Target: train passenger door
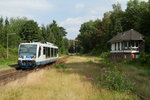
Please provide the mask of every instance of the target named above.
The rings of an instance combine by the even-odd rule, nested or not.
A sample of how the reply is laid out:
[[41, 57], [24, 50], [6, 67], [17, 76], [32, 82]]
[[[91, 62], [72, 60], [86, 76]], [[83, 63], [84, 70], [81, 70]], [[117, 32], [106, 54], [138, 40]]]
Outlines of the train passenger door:
[[43, 58], [46, 59], [46, 47], [43, 47]]
[[41, 46], [39, 46], [38, 54], [38, 58], [40, 58], [41, 54]]

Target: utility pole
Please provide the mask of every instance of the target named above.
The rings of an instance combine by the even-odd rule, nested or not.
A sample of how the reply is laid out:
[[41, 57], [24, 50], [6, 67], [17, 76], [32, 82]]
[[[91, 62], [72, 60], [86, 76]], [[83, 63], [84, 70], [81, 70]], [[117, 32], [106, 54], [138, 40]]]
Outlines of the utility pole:
[[7, 36], [7, 60], [8, 58], [8, 51], [9, 53], [8, 46], [8, 36], [11, 35], [15, 35], [17, 33], [8, 33]]

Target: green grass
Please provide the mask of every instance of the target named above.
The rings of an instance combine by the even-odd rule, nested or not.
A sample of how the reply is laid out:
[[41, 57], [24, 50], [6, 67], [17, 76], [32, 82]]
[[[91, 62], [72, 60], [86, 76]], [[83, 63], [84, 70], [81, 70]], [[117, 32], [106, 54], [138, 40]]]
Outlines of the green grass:
[[18, 48], [9, 48], [9, 59], [6, 58], [7, 54], [7, 49], [3, 47], [0, 45], [0, 69], [5, 68], [12, 67], [12, 65], [17, 64]]
[[[0, 95], [1, 99], [0, 100], [6, 100], [4, 99], [13, 100], [29, 100], [33, 99], [40, 100], [42, 99], [47, 100], [51, 99], [52, 100], [107, 100], [139, 100], [138, 94], [143, 96], [145, 100], [149, 100], [150, 96], [150, 79], [149, 70], [145, 67], [142, 68], [142, 66], [134, 64], [124, 63], [111, 63], [107, 61], [106, 61], [102, 58], [91, 56], [83, 56], [85, 57], [77, 56], [71, 56], [68, 61], [64, 64], [59, 64], [55, 66], [57, 68], [52, 68], [51, 70], [34, 73], [28, 76], [26, 79], [18, 81], [11, 83], [9, 87], [4, 88], [0, 88]], [[17, 62], [14, 60], [5, 60], [0, 63], [0, 67], [2, 65], [7, 67], [7, 65], [15, 64]], [[104, 78], [104, 79], [100, 81], [99, 78]], [[111, 72], [109, 73], [105, 72], [106, 70]], [[104, 66], [107, 69], [103, 70]], [[86, 79], [91, 78], [91, 81]], [[132, 83], [133, 81], [134, 85], [133, 87]], [[103, 87], [104, 83], [106, 85]]]
[[146, 99], [144, 100], [149, 100], [150, 96], [150, 73], [149, 75], [150, 69], [145, 68], [142, 66], [137, 65], [137, 66], [133, 64], [134, 65], [130, 64], [129, 65], [125, 64], [120, 64], [120, 68], [119, 69], [123, 71], [126, 71], [128, 74], [130, 79], [134, 81], [135, 81], [136, 93], [141, 95]]
[[106, 62], [105, 60], [101, 60], [100, 62], [100, 66], [103, 67], [111, 68], [114, 69], [112, 68], [117, 67], [118, 70], [123, 73], [126, 73], [128, 79], [132, 81], [133, 82], [134, 82], [135, 93], [138, 95], [142, 95], [140, 96], [144, 97], [145, 100], [149, 100], [150, 96], [150, 71], [149, 66], [143, 66], [138, 63], [133, 61], [129, 61], [121, 63], [114, 63]]
[[0, 60], [0, 69], [5, 68], [14, 67], [12, 66], [17, 64], [17, 59], [3, 59], [5, 60]]
[[[97, 79], [97, 77], [101, 75], [102, 74], [101, 69], [99, 66], [98, 60], [97, 59], [99, 58], [93, 57], [85, 57], [71, 56], [67, 62], [65, 64], [66, 68], [65, 69], [61, 68], [57, 69], [58, 68], [52, 68], [49, 70], [41, 70], [37, 72], [33, 73], [32, 73], [25, 78], [16, 81], [11, 83], [3, 88], [4, 87], [0, 87], [0, 100], [139, 100], [139, 98], [134, 94], [128, 92], [128, 91], [124, 92], [120, 92], [103, 88], [102, 88]], [[92, 78], [89, 81], [88, 78]], [[61, 66], [63, 65], [59, 65], [57, 66]]]
[[142, 65], [136, 61], [126, 61], [128, 62], [123, 62], [122, 65], [128, 67], [133, 66], [131, 67], [136, 67], [137, 69], [142, 70], [146, 73], [144, 74], [148, 74], [150, 77], [150, 66], [146, 65], [147, 64], [143, 65]]

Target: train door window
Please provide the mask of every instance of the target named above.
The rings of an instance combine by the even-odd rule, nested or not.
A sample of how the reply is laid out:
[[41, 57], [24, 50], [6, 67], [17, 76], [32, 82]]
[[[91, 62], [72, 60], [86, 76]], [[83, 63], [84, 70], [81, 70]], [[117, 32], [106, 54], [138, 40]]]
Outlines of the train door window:
[[41, 47], [39, 47], [38, 57], [42, 56], [41, 55]]

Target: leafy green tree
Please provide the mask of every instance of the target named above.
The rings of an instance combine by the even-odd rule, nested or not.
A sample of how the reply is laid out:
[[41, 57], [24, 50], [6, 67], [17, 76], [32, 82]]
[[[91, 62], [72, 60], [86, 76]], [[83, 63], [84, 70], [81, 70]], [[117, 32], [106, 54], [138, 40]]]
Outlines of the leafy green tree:
[[38, 41], [42, 40], [41, 39], [40, 35], [41, 36], [40, 32], [40, 28], [38, 26], [37, 22], [32, 21], [34, 20], [30, 20], [28, 21], [24, 24], [20, 33], [20, 37], [24, 40], [28, 42]]
[[110, 16], [109, 32], [109, 33], [111, 36], [112, 37], [117, 34], [123, 31], [122, 25], [122, 21], [123, 11], [121, 10], [121, 6], [118, 2], [118, 4], [113, 4], [113, 10]]
[[70, 46], [69, 40], [67, 38], [63, 38], [64, 47], [65, 51], [69, 51], [68, 50]]
[[11, 42], [9, 42], [9, 46], [18, 47], [18, 46], [20, 43], [21, 41], [22, 43], [22, 39], [21, 39], [19, 34], [22, 30], [23, 26], [27, 21], [27, 18], [25, 17], [21, 17], [23, 18], [10, 18], [10, 22], [9, 20], [10, 24], [10, 27], [11, 33], [16, 33], [16, 34], [10, 37], [9, 38], [10, 41], [13, 41]]
[[2, 44], [3, 40], [2, 42], [3, 29], [3, 18], [1, 16], [0, 21], [0, 42], [1, 46]]
[[52, 24], [50, 24], [51, 31], [54, 35], [55, 41], [54, 43], [60, 48], [63, 49], [62, 47], [63, 43], [63, 39], [61, 31], [55, 20], [54, 19]]
[[1, 37], [2, 41], [2, 46], [6, 47], [7, 45], [7, 34], [10, 33], [10, 26], [8, 18], [6, 16], [4, 28], [1, 36], [3, 37]]
[[62, 36], [66, 36], [67, 34], [66, 30], [62, 27], [59, 27], [59, 28], [61, 32]]

